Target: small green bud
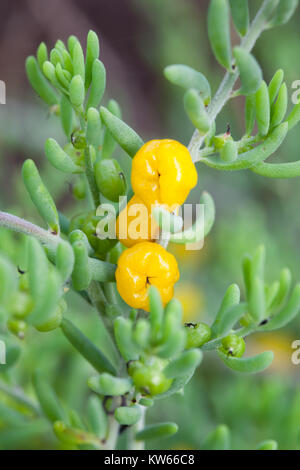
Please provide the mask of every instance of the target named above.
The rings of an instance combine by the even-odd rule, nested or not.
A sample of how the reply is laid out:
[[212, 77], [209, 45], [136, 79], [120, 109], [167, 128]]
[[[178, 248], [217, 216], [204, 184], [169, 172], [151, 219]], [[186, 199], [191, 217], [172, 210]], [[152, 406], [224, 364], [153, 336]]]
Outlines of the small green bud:
[[235, 357], [242, 357], [245, 351], [245, 344], [244, 339], [234, 334], [231, 334], [222, 339], [222, 346], [220, 347], [220, 351], [224, 353], [225, 355]]
[[152, 358], [145, 364], [141, 363], [140, 361], [136, 361], [130, 364], [128, 370], [129, 373], [132, 377], [135, 386], [137, 390], [144, 394], [154, 396], [158, 394], [166, 392], [170, 387], [172, 383], [172, 379], [167, 379], [163, 371], [168, 362], [165, 360], [157, 358]]
[[73, 147], [76, 149], [82, 150], [82, 149], [86, 148], [87, 144], [84, 131], [78, 130], [72, 134], [71, 139]]
[[119, 202], [119, 197], [126, 193], [126, 182], [124, 173], [122, 169], [116, 159], [101, 160], [95, 164], [95, 177], [98, 188], [101, 193], [108, 199], [115, 202]]
[[216, 150], [220, 150], [224, 147], [225, 143], [229, 140], [232, 140], [232, 138], [229, 133], [223, 133], [225, 134], [220, 134], [213, 137], [212, 142]]
[[238, 151], [236, 143], [231, 139], [227, 139], [220, 151], [220, 156], [223, 161], [228, 162], [232, 162], [236, 160], [238, 156]]
[[187, 337], [186, 344], [186, 349], [202, 347], [201, 346], [210, 340], [211, 336], [211, 330], [209, 326], [205, 323], [201, 322], [202, 323], [197, 323], [195, 324], [191, 323], [187, 323], [185, 324], [186, 330], [186, 339]]
[[25, 335], [25, 332], [27, 328], [27, 324], [22, 320], [10, 319], [9, 321], [8, 319], [7, 325], [8, 329], [20, 339], [23, 339]]

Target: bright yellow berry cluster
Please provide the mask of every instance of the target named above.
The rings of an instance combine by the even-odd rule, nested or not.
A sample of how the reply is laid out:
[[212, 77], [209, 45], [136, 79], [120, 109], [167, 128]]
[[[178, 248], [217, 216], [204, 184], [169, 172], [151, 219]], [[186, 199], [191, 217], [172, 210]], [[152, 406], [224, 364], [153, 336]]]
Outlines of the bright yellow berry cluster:
[[[152, 283], [159, 289], [164, 305], [173, 297], [173, 287], [179, 278], [179, 273], [176, 259], [161, 246], [153, 242], [157, 237], [159, 229], [152, 217], [151, 210], [153, 206], [162, 205], [170, 211], [174, 211], [184, 203], [190, 191], [197, 184], [197, 173], [187, 148], [178, 142], [170, 139], [153, 140], [143, 145], [134, 157], [132, 163], [131, 184], [135, 194], [126, 207], [119, 215], [116, 225], [116, 233], [121, 242], [130, 249], [124, 251], [119, 259], [116, 274], [117, 288], [122, 298], [132, 307], [149, 310], [147, 290]], [[139, 204], [142, 210], [139, 219], [139, 229], [138, 236], [132, 237], [129, 229], [137, 214], [131, 210], [134, 204]]]

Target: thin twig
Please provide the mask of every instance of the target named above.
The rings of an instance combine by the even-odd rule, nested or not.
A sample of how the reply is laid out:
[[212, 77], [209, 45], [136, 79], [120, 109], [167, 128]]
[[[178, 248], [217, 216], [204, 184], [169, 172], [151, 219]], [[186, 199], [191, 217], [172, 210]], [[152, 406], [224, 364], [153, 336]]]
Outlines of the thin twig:
[[0, 226], [10, 229], [14, 231], [35, 237], [38, 240], [43, 244], [56, 248], [61, 240], [59, 236], [51, 233], [36, 225], [31, 223], [26, 220], [8, 213], [0, 211]]
[[[231, 97], [234, 86], [239, 75], [238, 70], [233, 69], [233, 71], [226, 73], [220, 85], [207, 110], [210, 121], [213, 122], [216, 118], [227, 102]], [[250, 52], [253, 48], [257, 40], [264, 30], [265, 30], [269, 16], [272, 11], [272, 4], [274, 4], [273, 0], [265, 0], [252, 23], [247, 34], [241, 42], [241, 47]], [[194, 162], [198, 162], [198, 152], [203, 142], [205, 137], [196, 129], [193, 134], [188, 147]]]

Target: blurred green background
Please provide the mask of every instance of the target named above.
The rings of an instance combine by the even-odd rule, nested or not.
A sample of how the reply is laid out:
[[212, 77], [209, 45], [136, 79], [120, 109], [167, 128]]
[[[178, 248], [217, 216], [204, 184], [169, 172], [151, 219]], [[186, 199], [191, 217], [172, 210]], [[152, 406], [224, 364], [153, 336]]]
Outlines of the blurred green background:
[[[56, 118], [49, 115], [43, 103], [34, 95], [25, 77], [24, 62], [28, 55], [34, 53], [40, 41], [45, 41], [50, 48], [58, 38], [65, 40], [71, 34], [76, 34], [84, 44], [89, 28], [98, 32], [101, 44], [101, 57], [107, 68], [107, 99], [113, 97], [121, 104], [124, 118], [146, 140], [153, 138], [174, 138], [187, 144], [193, 130], [183, 111], [182, 92], [165, 81], [162, 71], [167, 64], [184, 63], [206, 74], [215, 92], [224, 73], [214, 60], [207, 40], [206, 21], [208, 0], [184, 0], [53, 0], [47, 3], [36, 0], [2, 0], [1, 5], [0, 28], [0, 79], [7, 83], [7, 105], [0, 105], [0, 208], [42, 224], [21, 182], [20, 169], [25, 158], [31, 157], [37, 162], [44, 179], [60, 210], [71, 216], [81, 210], [80, 203], [73, 200], [71, 191], [72, 179], [67, 179], [48, 164], [42, 151], [46, 137], [54, 137], [64, 143]], [[249, 172], [222, 173], [199, 165], [199, 187], [191, 193], [190, 201], [198, 202], [200, 191], [207, 189], [215, 199], [217, 211], [216, 223], [202, 250], [197, 252], [171, 247], [180, 264], [181, 276], [176, 292], [184, 307], [185, 321], [212, 320], [226, 288], [233, 282], [241, 283], [241, 258], [247, 252], [251, 252], [263, 242], [267, 249], [267, 279], [277, 279], [281, 267], [290, 266], [295, 281], [300, 280], [299, 247], [300, 220], [299, 213], [300, 188], [299, 180], [269, 180]], [[233, 449], [253, 449], [263, 439], [276, 439], [281, 449], [299, 449], [300, 408], [299, 367], [291, 364], [292, 342], [300, 337], [300, 318], [288, 328], [277, 333], [259, 335], [247, 340], [247, 353], [271, 349], [275, 352], [274, 364], [266, 373], [244, 377], [227, 370], [213, 353], [207, 353], [204, 361], [183, 395], [159, 402], [148, 414], [148, 421], [171, 420], [179, 424], [180, 430], [174, 438], [153, 444], [151, 448], [197, 449], [205, 436], [219, 424], [225, 424], [231, 429]], [[30, 331], [22, 342], [22, 356], [10, 379], [32, 395], [31, 374], [36, 367], [43, 368], [61, 399], [83, 413], [88, 392], [85, 381], [91, 372], [90, 367], [64, 340], [59, 331], [40, 333]], [[255, 48], [255, 54], [263, 68], [266, 82], [279, 67], [284, 69], [290, 97], [292, 93], [291, 82], [300, 78], [299, 45], [300, 8], [289, 24], [263, 34]], [[47, 422], [31, 420], [26, 436], [2, 417], [1, 405], [7, 401], [6, 395], [0, 392], [0, 448], [57, 448], [58, 444]], [[68, 314], [96, 344], [99, 328], [96, 314], [74, 295], [68, 294]], [[227, 122], [231, 125], [233, 137], [237, 139], [244, 133], [243, 97], [228, 103], [218, 121], [218, 133], [225, 131]], [[1, 230], [0, 248], [22, 268], [22, 244], [20, 239]], [[273, 160], [285, 161], [299, 160], [298, 129], [294, 129]], [[118, 150], [116, 154], [124, 166], [128, 165], [127, 157]], [[251, 12], [255, 11], [262, 0], [250, 0]], [[232, 30], [233, 42], [239, 40]]]

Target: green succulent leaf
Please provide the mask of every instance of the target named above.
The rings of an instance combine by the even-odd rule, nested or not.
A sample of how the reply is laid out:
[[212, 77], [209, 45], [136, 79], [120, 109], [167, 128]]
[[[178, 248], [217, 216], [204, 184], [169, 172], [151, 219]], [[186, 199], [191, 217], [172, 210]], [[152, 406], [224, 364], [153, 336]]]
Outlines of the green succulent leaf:
[[257, 373], [262, 371], [269, 367], [273, 360], [274, 356], [273, 351], [267, 351], [251, 357], [247, 358], [243, 358], [231, 357], [225, 354], [220, 351], [217, 352], [219, 356], [226, 365], [228, 367], [233, 370], [237, 372], [244, 373]]

